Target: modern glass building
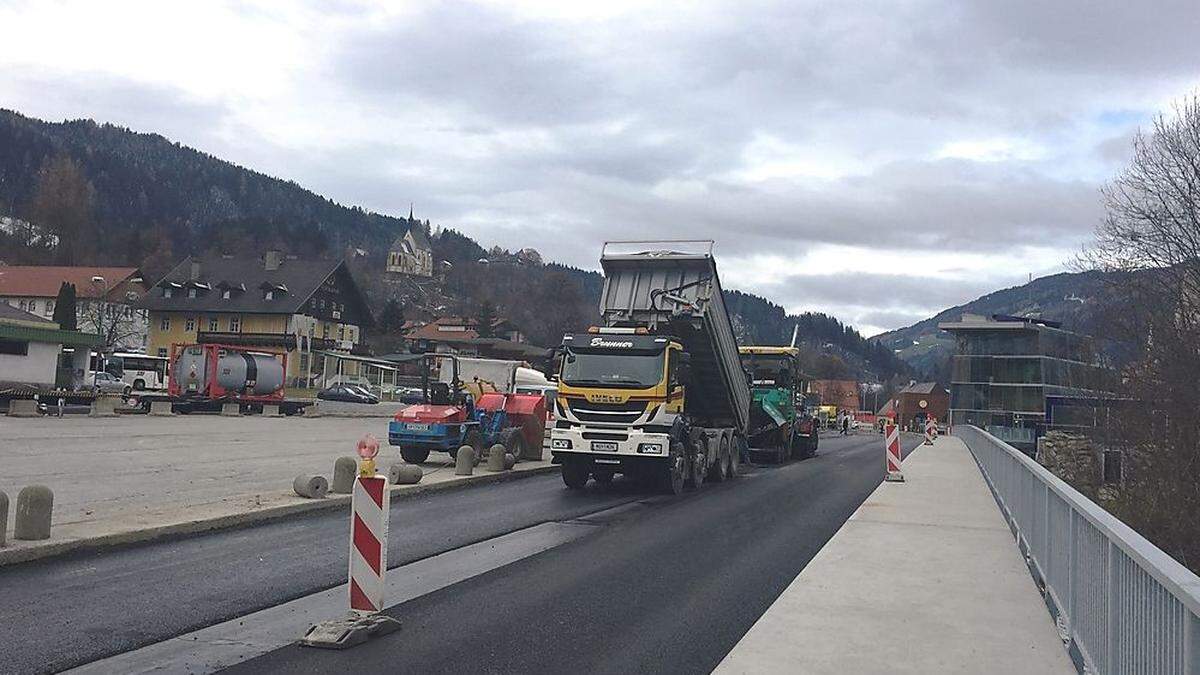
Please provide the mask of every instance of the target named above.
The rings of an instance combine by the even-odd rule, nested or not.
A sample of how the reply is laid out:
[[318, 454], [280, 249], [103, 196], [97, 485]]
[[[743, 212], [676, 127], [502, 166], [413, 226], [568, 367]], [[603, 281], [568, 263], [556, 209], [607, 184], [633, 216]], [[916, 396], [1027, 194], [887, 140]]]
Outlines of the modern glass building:
[[1038, 435], [1044, 431], [1047, 423], [1047, 398], [1093, 398], [1110, 389], [1107, 385], [1108, 371], [1097, 365], [1091, 337], [1064, 330], [1056, 322], [1000, 315], [989, 317], [964, 314], [958, 322], [941, 322], [938, 327], [955, 335], [957, 352], [952, 361], [950, 414], [952, 424], [973, 424], [1021, 449], [1033, 452]]

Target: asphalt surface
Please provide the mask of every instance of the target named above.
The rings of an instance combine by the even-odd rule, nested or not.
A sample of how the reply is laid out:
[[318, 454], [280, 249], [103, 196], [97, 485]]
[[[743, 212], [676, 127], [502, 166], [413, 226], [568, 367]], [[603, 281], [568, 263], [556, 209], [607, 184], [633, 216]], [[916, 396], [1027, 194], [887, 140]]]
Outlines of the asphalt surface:
[[[91, 552], [0, 568], [0, 673], [53, 672], [146, 645], [344, 583], [348, 564], [348, 507], [243, 528]], [[626, 489], [578, 494], [566, 490], [557, 474], [423, 494], [392, 503], [389, 544], [390, 568], [544, 522], [570, 519], [646, 496]]]
[[[487, 672], [504, 673], [709, 673], [884, 477], [880, 436], [866, 435], [822, 439], [820, 456], [806, 461], [753, 469], [735, 481], [713, 485], [675, 499], [651, 501], [633, 517], [615, 519], [589, 536], [392, 607], [386, 613], [403, 621], [402, 631], [345, 651], [334, 652], [289, 646], [245, 662], [225, 672], [245, 673], [408, 672], [437, 673]], [[603, 501], [611, 492], [592, 486], [581, 497]], [[907, 453], [919, 440], [907, 434], [902, 442]]]

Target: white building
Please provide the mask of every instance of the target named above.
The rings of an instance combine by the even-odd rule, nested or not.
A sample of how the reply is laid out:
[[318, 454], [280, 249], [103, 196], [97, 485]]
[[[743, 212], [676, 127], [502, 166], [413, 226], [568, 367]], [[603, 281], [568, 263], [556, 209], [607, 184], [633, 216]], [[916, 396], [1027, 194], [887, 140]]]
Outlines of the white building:
[[87, 371], [89, 351], [100, 342], [98, 335], [60, 329], [58, 324], [0, 302], [0, 387], [27, 386], [45, 389], [53, 388], [56, 384], [69, 388], [83, 383]]

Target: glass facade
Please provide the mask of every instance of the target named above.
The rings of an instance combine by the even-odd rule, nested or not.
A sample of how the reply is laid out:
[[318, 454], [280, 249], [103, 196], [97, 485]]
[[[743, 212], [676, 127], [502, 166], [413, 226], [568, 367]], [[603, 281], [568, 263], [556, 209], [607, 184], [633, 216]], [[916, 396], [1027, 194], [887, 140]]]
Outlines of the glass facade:
[[973, 424], [1022, 449], [1032, 452], [1047, 417], [1046, 396], [1089, 396], [1107, 389], [1107, 372], [1094, 364], [1092, 345], [1088, 337], [1029, 321], [1014, 320], [990, 321], [983, 319], [945, 324], [940, 326], [955, 335], [957, 346], [951, 369], [951, 421], [955, 424]]

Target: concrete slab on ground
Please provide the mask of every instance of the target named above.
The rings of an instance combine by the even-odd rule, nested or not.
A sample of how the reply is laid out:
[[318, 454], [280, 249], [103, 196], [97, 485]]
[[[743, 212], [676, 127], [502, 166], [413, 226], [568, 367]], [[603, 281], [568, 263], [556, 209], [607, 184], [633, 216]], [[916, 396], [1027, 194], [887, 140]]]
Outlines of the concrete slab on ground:
[[[375, 419], [192, 415], [157, 417], [139, 415], [110, 418], [79, 417], [0, 420], [0, 490], [15, 496], [23, 485], [45, 484], [54, 490], [54, 513], [51, 539], [34, 542], [8, 540], [8, 546], [0, 548], [0, 565], [59, 554], [80, 547], [127, 543], [162, 536], [233, 526], [311, 509], [334, 508], [349, 497], [332, 495], [324, 500], [307, 500], [292, 493], [292, 480], [301, 473], [331, 477], [335, 458], [354, 455], [355, 441], [367, 432], [386, 441], [386, 421]], [[445, 454], [433, 453], [419, 485], [397, 486], [395, 494], [441, 488], [464, 482]], [[548, 461], [526, 461], [499, 475], [478, 467], [471, 481], [506, 479], [514, 474], [553, 471]], [[381, 472], [400, 460], [397, 448], [382, 446], [378, 463]]]
[[882, 483], [798, 576], [720, 664], [716, 673], [941, 673], [946, 672], [1075, 673], [1062, 642], [994, 500], [966, 446], [958, 439], [944, 436], [914, 453], [904, 464], [905, 483]]

